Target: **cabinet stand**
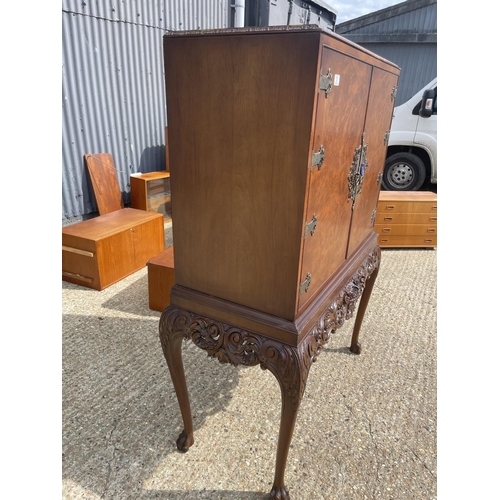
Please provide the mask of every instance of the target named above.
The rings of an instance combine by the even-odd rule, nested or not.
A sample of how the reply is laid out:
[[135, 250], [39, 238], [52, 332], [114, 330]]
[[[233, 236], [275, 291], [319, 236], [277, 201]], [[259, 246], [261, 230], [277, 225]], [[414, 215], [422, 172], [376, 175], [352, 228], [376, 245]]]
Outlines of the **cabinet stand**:
[[284, 483], [285, 466], [297, 416], [311, 366], [330, 337], [354, 313], [356, 302], [360, 299], [350, 347], [351, 352], [360, 354], [360, 345], [358, 341], [360, 328], [379, 268], [380, 258], [380, 248], [376, 245], [340, 288], [334, 299], [322, 311], [313, 326], [295, 346], [256, 331], [252, 331], [172, 305], [163, 310], [159, 325], [160, 340], [180, 407], [184, 428], [177, 440], [177, 448], [184, 453], [194, 444], [192, 417], [181, 352], [182, 339], [188, 339], [222, 363], [250, 366], [260, 365], [262, 369], [269, 369], [277, 379], [281, 389], [282, 405], [274, 481], [269, 499], [289, 499], [290, 495]]

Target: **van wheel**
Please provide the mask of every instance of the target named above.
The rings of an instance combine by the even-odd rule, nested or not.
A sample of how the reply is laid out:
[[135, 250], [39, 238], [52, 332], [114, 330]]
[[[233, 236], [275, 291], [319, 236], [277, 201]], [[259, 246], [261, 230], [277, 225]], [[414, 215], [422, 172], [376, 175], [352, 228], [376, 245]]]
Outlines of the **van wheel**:
[[391, 191], [415, 191], [419, 189], [425, 181], [426, 175], [426, 170], [423, 161], [417, 156], [411, 153], [406, 153], [397, 153], [391, 156], [386, 160], [383, 175], [382, 184], [385, 189]]

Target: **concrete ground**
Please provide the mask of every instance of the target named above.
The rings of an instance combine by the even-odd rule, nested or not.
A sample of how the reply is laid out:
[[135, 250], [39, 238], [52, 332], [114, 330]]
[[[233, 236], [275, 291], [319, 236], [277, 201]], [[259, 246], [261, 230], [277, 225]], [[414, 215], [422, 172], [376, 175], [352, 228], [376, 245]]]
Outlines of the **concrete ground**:
[[[182, 499], [261, 500], [267, 498], [272, 485], [280, 414], [280, 395], [278, 383], [270, 373], [257, 367], [246, 368], [220, 364], [191, 343], [184, 342], [183, 355], [195, 426], [195, 443], [185, 455], [177, 451], [175, 441], [182, 428], [180, 413], [159, 340], [158, 329], [160, 314], [148, 308], [147, 268], [143, 269], [101, 292], [62, 281], [62, 352], [63, 356], [62, 399], [62, 499], [108, 499]], [[431, 500], [437, 498], [437, 475], [436, 300], [437, 250], [383, 249], [380, 270], [361, 331], [362, 354], [356, 357], [348, 350], [354, 319], [349, 320], [330, 340], [311, 369], [287, 462], [286, 481], [292, 500]], [[166, 225], [166, 242], [171, 245], [171, 227]]]

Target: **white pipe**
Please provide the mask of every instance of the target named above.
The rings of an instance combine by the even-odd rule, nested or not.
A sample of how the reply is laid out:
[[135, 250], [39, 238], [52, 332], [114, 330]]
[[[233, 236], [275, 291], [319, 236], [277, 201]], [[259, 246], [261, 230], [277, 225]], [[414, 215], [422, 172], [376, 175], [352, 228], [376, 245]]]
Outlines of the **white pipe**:
[[245, 25], [245, 0], [233, 0], [234, 2], [235, 15], [234, 16], [234, 27], [244, 27]]

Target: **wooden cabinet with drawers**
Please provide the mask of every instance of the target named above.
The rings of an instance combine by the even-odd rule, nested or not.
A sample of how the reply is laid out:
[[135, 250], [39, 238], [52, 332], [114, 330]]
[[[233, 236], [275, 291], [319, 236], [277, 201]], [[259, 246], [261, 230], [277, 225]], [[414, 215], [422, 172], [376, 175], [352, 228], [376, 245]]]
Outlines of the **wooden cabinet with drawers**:
[[270, 498], [288, 498], [283, 477], [288, 448], [309, 367], [330, 334], [352, 315], [357, 298], [361, 300], [350, 350], [359, 353], [357, 334], [379, 264], [380, 252], [373, 227], [399, 75], [399, 67], [345, 39], [312, 25], [171, 32], [164, 36], [164, 48], [175, 263], [175, 284], [160, 322], [161, 342], [178, 396], [185, 427], [176, 445], [185, 452], [192, 443], [192, 423], [180, 356], [180, 338], [187, 337], [224, 363], [251, 365], [259, 364], [276, 375], [282, 389], [283, 407], [274, 485]]
[[437, 246], [437, 194], [432, 192], [403, 192], [381, 191], [379, 198], [375, 223], [375, 232], [379, 235], [378, 240], [379, 247], [405, 248], [412, 247], [432, 248]]

